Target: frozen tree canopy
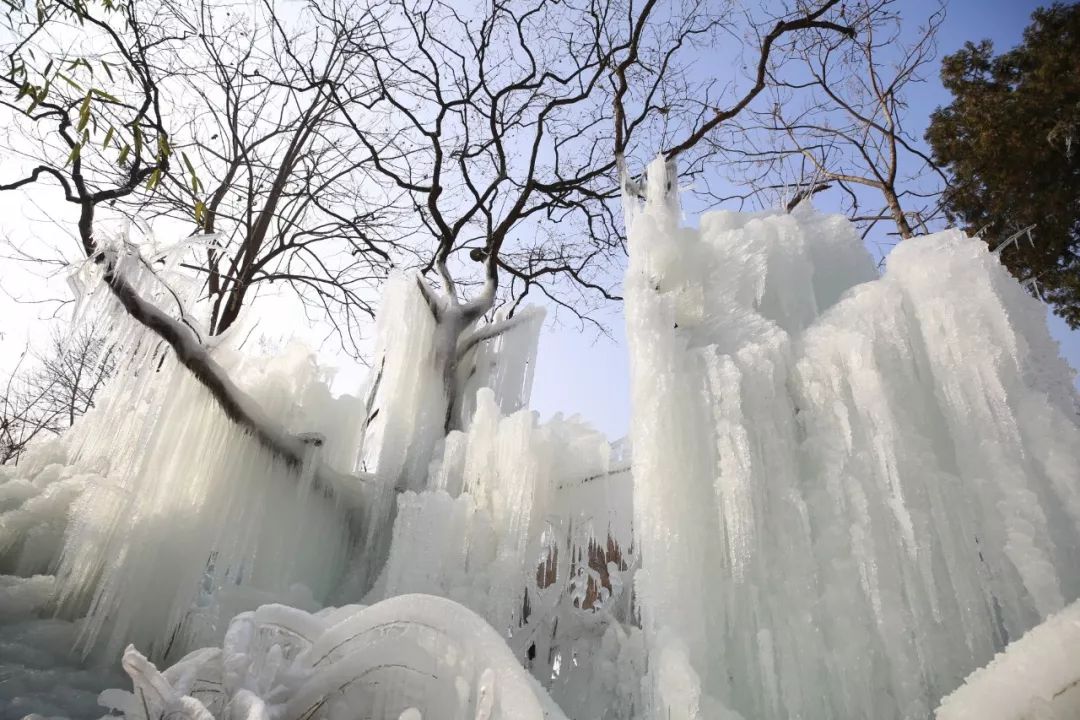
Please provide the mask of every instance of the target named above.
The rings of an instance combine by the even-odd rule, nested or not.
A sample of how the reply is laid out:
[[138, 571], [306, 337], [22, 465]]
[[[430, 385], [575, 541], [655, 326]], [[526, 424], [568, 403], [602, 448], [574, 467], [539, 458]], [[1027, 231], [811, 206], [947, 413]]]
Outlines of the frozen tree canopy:
[[[629, 443], [614, 443], [574, 418], [540, 422], [528, 408], [541, 314], [532, 313], [456, 348], [452, 365], [430, 299], [412, 276], [400, 275], [385, 289], [371, 382], [354, 396], [333, 397], [313, 356], [299, 348], [269, 359], [217, 347], [213, 358], [279, 438], [299, 438], [302, 460], [290, 461], [224, 413], [198, 382], [139, 325], [116, 312], [107, 293], [91, 292], [85, 312], [109, 324], [130, 355], [104, 401], [62, 438], [34, 448], [17, 467], [0, 467], [0, 698], [8, 718], [31, 712], [93, 718], [110, 710], [130, 718], [441, 718], [619, 720], [746, 718], [926, 718], [946, 696], [939, 718], [989, 717], [987, 687], [1024, 699], [991, 704], [1001, 720], [1065, 711], [1056, 694], [1080, 680], [1073, 635], [1080, 587], [1080, 402], [1039, 307], [980, 243], [953, 231], [902, 242], [880, 277], [848, 221], [801, 206], [788, 213], [710, 213], [686, 228], [661, 162], [650, 170], [645, 200], [627, 199], [630, 257], [625, 286], [634, 415]], [[155, 277], [135, 275], [141, 294], [154, 299]], [[461, 389], [460, 405], [446, 395], [447, 381]]]

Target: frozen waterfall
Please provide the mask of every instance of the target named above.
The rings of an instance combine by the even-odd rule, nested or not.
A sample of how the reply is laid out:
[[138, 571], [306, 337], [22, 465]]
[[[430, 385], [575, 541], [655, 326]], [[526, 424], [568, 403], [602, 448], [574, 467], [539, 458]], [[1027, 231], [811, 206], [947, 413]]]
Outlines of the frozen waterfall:
[[[518, 718], [592, 720], [927, 718], [949, 693], [940, 717], [970, 717], [985, 694], [964, 679], [1032, 630], [972, 683], [1029, 672], [1023, 660], [1056, 635], [1040, 622], [1069, 623], [1080, 595], [1080, 402], [1039, 306], [1004, 270], [983, 243], [953, 231], [902, 242], [880, 276], [848, 221], [801, 206], [789, 213], [709, 213], [688, 228], [659, 162], [650, 170], [646, 200], [627, 199], [630, 258], [625, 287], [634, 422], [628, 443], [614, 444], [576, 418], [539, 419], [528, 409], [541, 313], [476, 346], [459, 369], [465, 393], [461, 428], [447, 434], [436, 322], [412, 275], [398, 275], [385, 290], [370, 383], [354, 396], [332, 397], [316, 360], [302, 348], [261, 360], [218, 346], [213, 355], [251, 400], [293, 437], [319, 437], [299, 468], [279, 460], [222, 414], [199, 383], [98, 294], [97, 322], [109, 324], [131, 357], [103, 401], [65, 437], [35, 447], [18, 467], [0, 467], [0, 704], [40, 712], [96, 717], [87, 668], [121, 658], [142, 700], [121, 689], [103, 691], [99, 702], [132, 718], [353, 718]], [[1080, 678], [1080, 671], [1039, 670], [1026, 683], [1052, 695]], [[61, 672], [53, 664], [72, 645], [90, 656], [82, 668]], [[316, 466], [336, 481], [331, 489], [312, 482]]]

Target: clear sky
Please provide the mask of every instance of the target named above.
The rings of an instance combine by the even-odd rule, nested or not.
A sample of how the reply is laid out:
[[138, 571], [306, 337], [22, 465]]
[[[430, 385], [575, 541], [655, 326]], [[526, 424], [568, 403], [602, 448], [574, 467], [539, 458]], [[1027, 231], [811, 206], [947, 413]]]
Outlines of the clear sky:
[[[629, 373], [621, 318], [614, 314], [605, 319], [613, 332], [612, 338], [597, 338], [594, 331], [576, 332], [572, 322], [561, 328], [548, 328], [542, 338], [532, 404], [544, 419], [559, 411], [567, 415], [578, 413], [613, 439], [626, 434], [629, 426]], [[967, 41], [992, 40], [998, 52], [1018, 44], [1034, 8], [1048, 4], [1023, 0], [953, 0], [948, 3], [946, 19], [939, 34], [939, 58], [958, 49]], [[915, 86], [909, 97], [909, 125], [920, 138], [933, 108], [949, 103], [950, 97], [933, 74], [924, 84]], [[1074, 368], [1080, 367], [1080, 332], [1071, 331], [1060, 319], [1050, 316], [1051, 331], [1061, 344], [1063, 353]], [[901, 0], [897, 5], [901, 13], [915, 23], [931, 14], [938, 4], [931, 0]]]

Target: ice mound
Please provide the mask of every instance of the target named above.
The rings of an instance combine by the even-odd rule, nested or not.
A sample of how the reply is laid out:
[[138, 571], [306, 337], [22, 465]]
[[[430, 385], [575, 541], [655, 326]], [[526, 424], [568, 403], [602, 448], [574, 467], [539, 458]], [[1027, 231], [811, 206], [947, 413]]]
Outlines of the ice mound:
[[97, 720], [104, 712], [96, 701], [101, 688], [123, 682], [124, 676], [111, 662], [87, 667], [71, 655], [78, 633], [80, 624], [59, 618], [48, 617], [56, 579], [47, 575], [37, 575], [24, 578], [0, 574], [0, 720], [19, 720], [31, 714], [46, 717], [65, 717], [74, 720]]
[[206, 720], [213, 717], [241, 717], [251, 720], [318, 717], [324, 720], [351, 720], [359, 716], [405, 720], [562, 720], [566, 717], [519, 663], [496, 632], [480, 617], [448, 599], [415, 594], [398, 596], [369, 607], [355, 606], [324, 609], [312, 615], [281, 605], [269, 605], [238, 615], [230, 624], [222, 647], [194, 651], [161, 673], [131, 646], [125, 651], [123, 664], [134, 684], [134, 692], [110, 689], [102, 693], [99, 702], [131, 720], [185, 719]]

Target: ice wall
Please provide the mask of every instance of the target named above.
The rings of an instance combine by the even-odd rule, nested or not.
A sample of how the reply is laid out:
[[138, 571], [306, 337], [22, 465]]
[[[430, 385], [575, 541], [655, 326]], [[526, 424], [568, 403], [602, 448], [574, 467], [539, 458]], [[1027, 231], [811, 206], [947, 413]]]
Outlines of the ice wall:
[[[311, 354], [296, 349], [272, 360], [246, 359], [219, 346], [213, 356], [287, 434], [321, 433], [327, 441], [298, 468], [284, 466], [225, 418], [197, 384], [140, 328], [108, 310], [100, 316], [130, 356], [113, 391], [65, 437], [31, 450], [17, 469], [0, 468], [0, 574], [0, 603], [12, 606], [18, 625], [0, 631], [27, 654], [57, 608], [67, 617], [50, 638], [115, 657], [132, 640], [148, 656], [125, 652], [125, 667], [156, 710], [192, 717], [347, 716], [354, 706], [379, 717], [570, 717], [579, 720], [677, 720], [681, 718], [923, 718], [974, 669], [1080, 594], [1079, 400], [1046, 329], [1042, 312], [979, 243], [952, 232], [902, 243], [881, 278], [846, 220], [799, 208], [792, 214], [707, 213], [695, 229], [685, 228], [661, 165], [651, 171], [648, 201], [628, 208], [631, 253], [625, 291], [633, 396], [632, 457], [574, 418], [541, 422], [527, 409], [539, 321], [535, 315], [470, 351], [458, 366], [463, 429], [445, 436], [444, 346], [415, 276], [398, 275], [386, 290], [370, 387], [358, 398], [332, 398]], [[356, 496], [325, 495], [311, 480], [317, 462], [362, 485]], [[151, 277], [136, 276], [142, 294], [164, 308], [176, 300]], [[40, 689], [41, 680], [0, 660], [8, 687]], [[101, 698], [134, 718], [149, 712], [119, 692]], [[225, 710], [200, 683], [207, 678], [227, 689], [232, 705]], [[962, 713], [977, 690], [960, 691], [941, 711]], [[1065, 675], [1039, 671], [1045, 691]], [[87, 681], [67, 685], [84, 703]], [[162, 673], [155, 669], [204, 644]]]
[[847, 221], [800, 208], [791, 214], [706, 214], [697, 230], [681, 227], [677, 199], [667, 191], [664, 167], [650, 168], [649, 201], [629, 208], [630, 265], [625, 286], [632, 376], [635, 530], [643, 565], [637, 580], [649, 661], [646, 685], [650, 717], [717, 718], [733, 712], [751, 718], [928, 717], [939, 699], [1006, 644], [1080, 594], [1075, 555], [1080, 543], [1080, 430], [1070, 372], [1047, 334], [1041, 305], [1025, 295], [982, 244], [955, 231], [904, 242], [894, 250], [881, 280]]

